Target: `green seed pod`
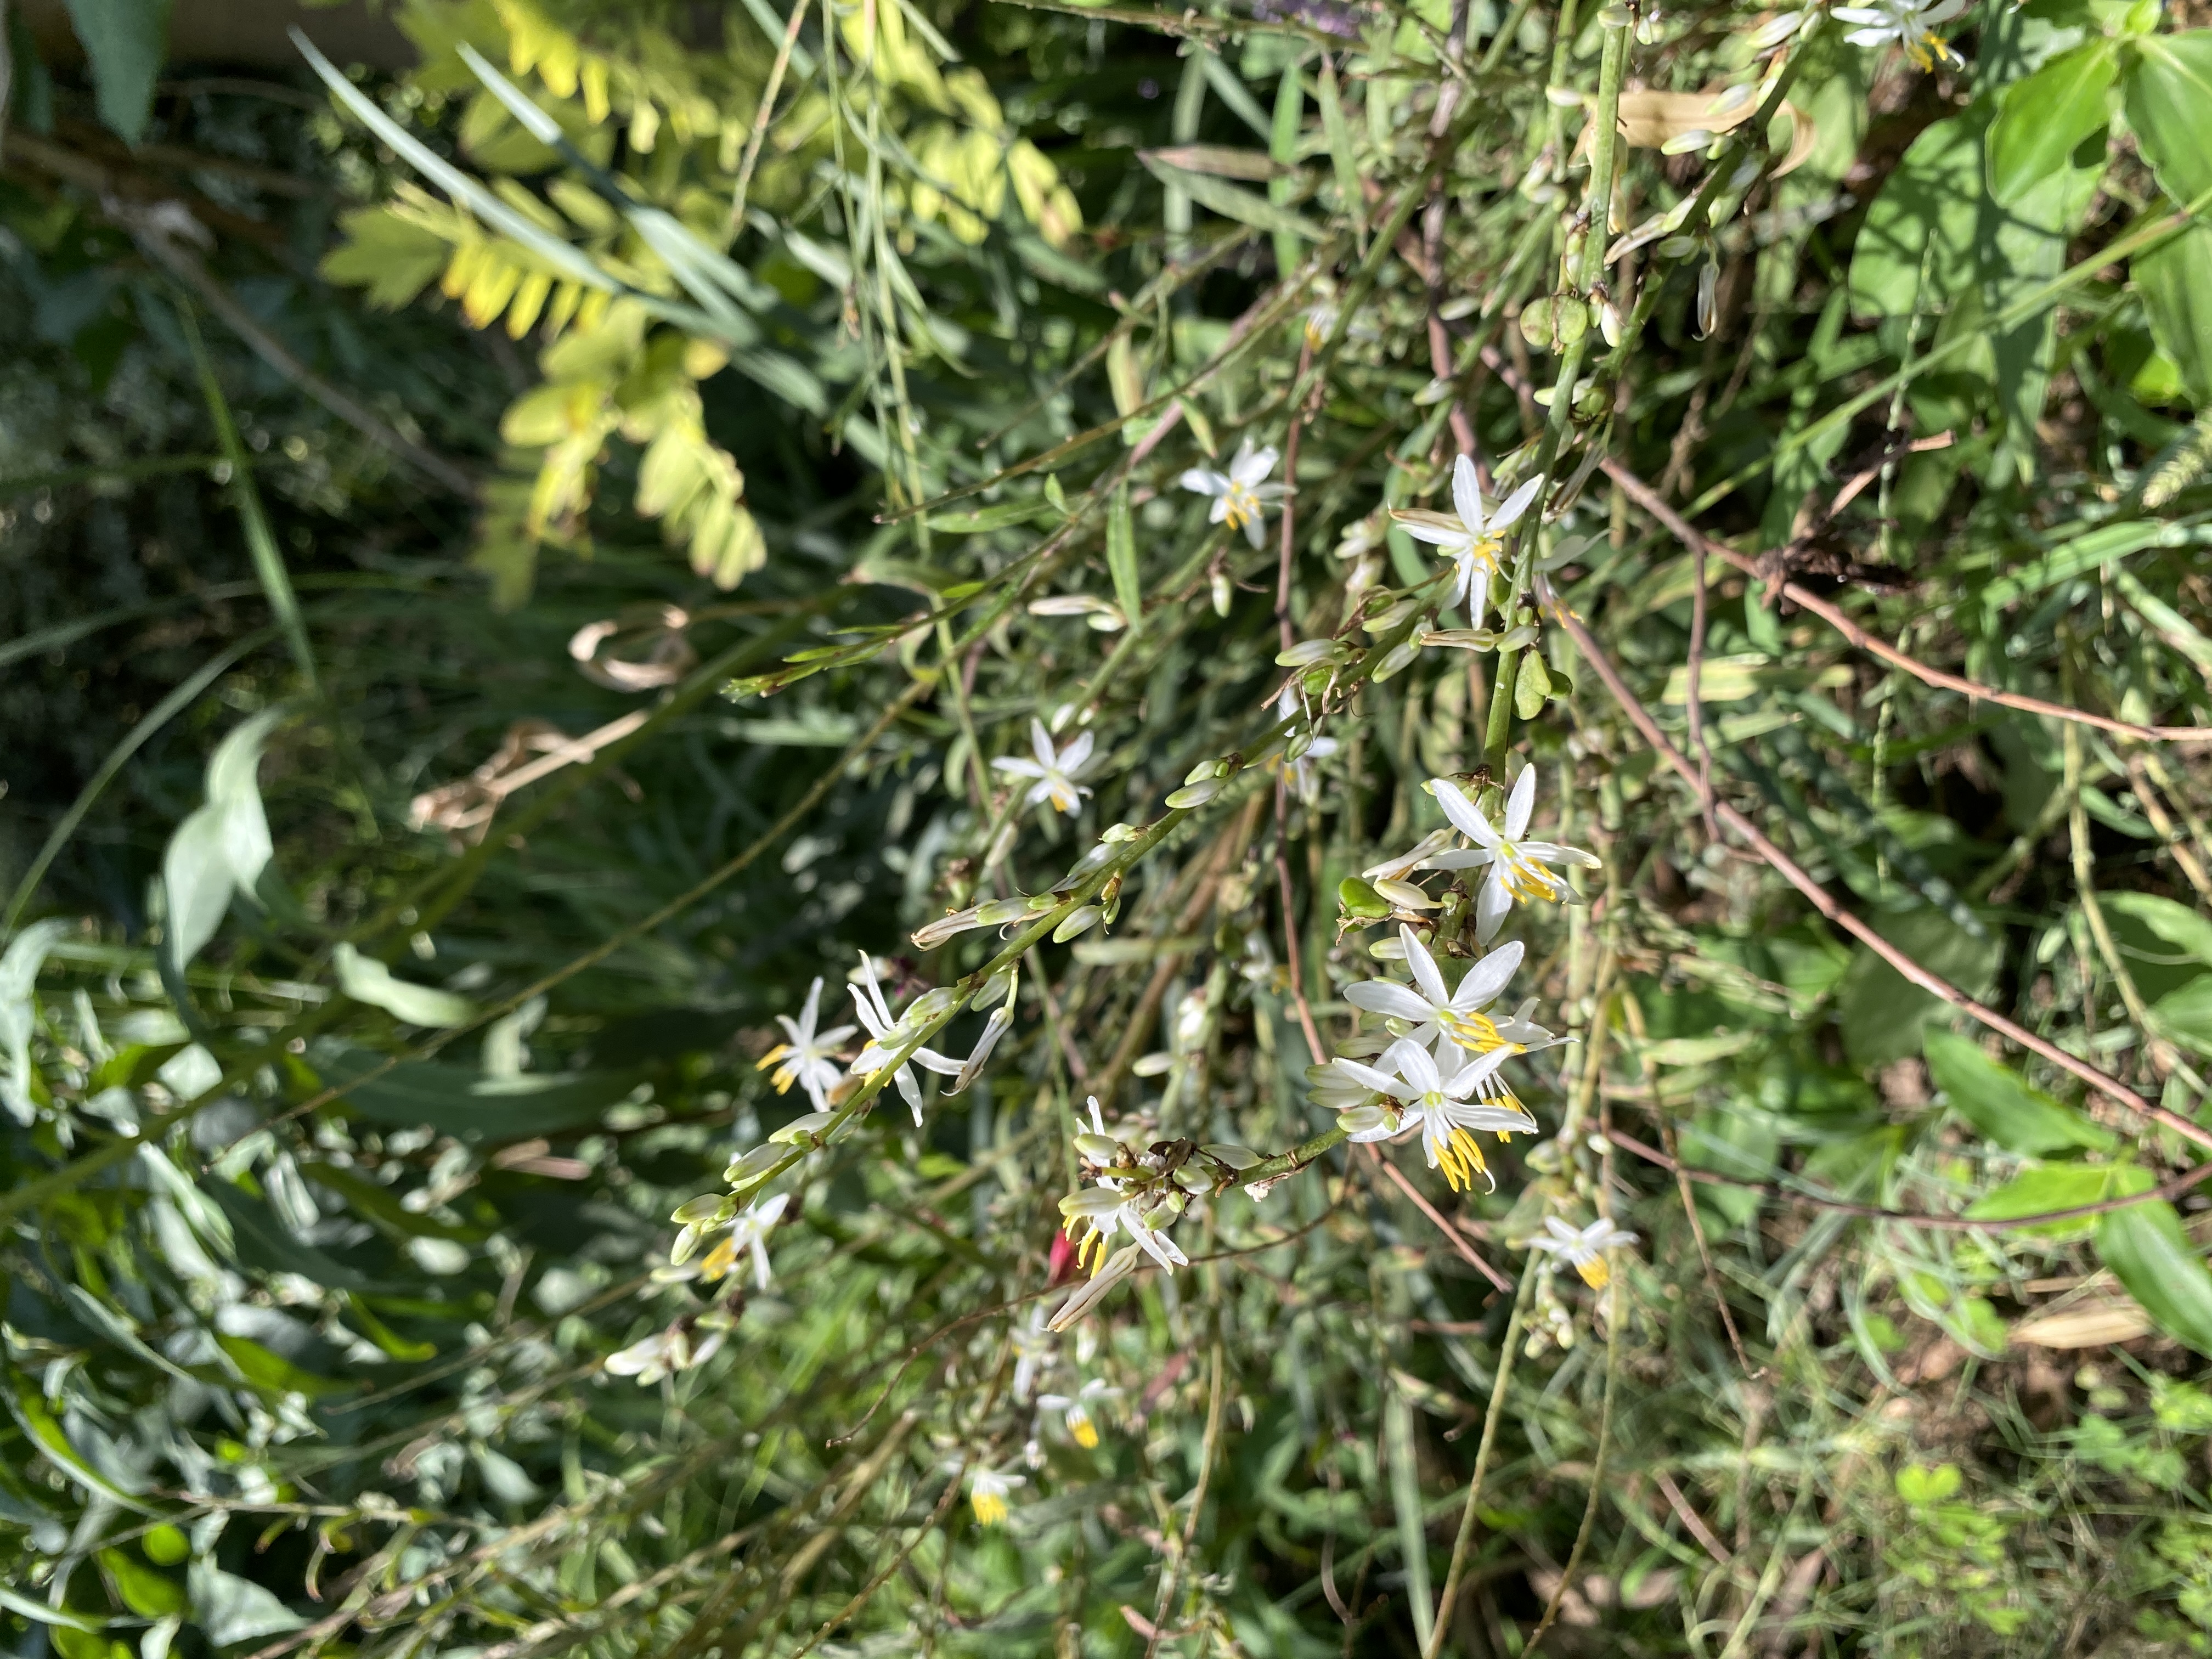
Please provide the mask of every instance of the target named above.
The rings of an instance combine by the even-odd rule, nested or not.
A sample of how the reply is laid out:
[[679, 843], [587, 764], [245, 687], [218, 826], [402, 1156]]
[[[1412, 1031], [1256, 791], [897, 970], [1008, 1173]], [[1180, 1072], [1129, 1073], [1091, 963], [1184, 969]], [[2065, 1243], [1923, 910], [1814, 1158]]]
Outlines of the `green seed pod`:
[[1530, 301], [1522, 310], [1519, 319], [1519, 325], [1524, 338], [1531, 347], [1540, 349], [1550, 349], [1554, 339], [1554, 303], [1549, 296]]
[[1370, 883], [1360, 877], [1347, 877], [1340, 882], [1339, 889], [1340, 904], [1345, 911], [1354, 916], [1376, 919], [1388, 917], [1392, 908]]

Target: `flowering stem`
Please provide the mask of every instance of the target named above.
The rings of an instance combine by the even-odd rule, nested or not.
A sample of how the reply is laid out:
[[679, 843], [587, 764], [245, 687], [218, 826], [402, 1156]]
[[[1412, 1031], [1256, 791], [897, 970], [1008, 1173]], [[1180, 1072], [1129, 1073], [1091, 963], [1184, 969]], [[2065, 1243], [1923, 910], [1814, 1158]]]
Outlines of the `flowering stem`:
[[[1626, 27], [1605, 27], [1596, 106], [1593, 112], [1591, 179], [1571, 304], [1576, 304], [1601, 274], [1620, 152], [1617, 115], [1630, 36]], [[1575, 386], [1591, 337], [1585, 328], [1565, 345], [1554, 385], [1552, 404], [1534, 469], [1534, 477], [1547, 477], [1558, 459], [1572, 419]], [[1486, 736], [1485, 761], [1493, 779], [1502, 781], [1514, 714], [1520, 653], [1518, 647], [1500, 652]], [[1512, 585], [1502, 615], [1509, 627], [1526, 583], [1526, 568], [1543, 515], [1540, 507], [1523, 521], [1521, 558], [1515, 564]]]

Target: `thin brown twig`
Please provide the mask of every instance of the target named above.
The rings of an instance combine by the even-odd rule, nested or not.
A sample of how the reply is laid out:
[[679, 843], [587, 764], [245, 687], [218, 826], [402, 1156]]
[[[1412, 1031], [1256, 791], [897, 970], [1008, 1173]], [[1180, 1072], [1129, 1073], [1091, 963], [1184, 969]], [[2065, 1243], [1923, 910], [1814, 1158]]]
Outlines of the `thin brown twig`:
[[[2075, 722], [2142, 742], [2212, 743], [2212, 727], [2146, 726], [2100, 715], [2023, 694], [1989, 686], [1921, 662], [1867, 631], [1835, 605], [1791, 581], [1781, 583], [1780, 596], [1824, 621], [1856, 647], [1935, 687], [2044, 717]], [[1687, 548], [1704, 550], [1754, 578], [1764, 579], [1757, 559], [1698, 531], [1622, 462], [1607, 456], [1598, 465], [1634, 501]]]
[[1396, 1165], [1382, 1157], [1370, 1142], [1365, 1148], [1373, 1163], [1437, 1229], [1464, 1260], [1479, 1270], [1501, 1291], [1514, 1290], [1514, 1282], [1476, 1252], [1452, 1223], [1425, 1197]]
[[[2117, 1079], [1981, 1003], [1908, 956], [1838, 901], [1740, 811], [1705, 793], [1719, 818], [1806, 896], [1823, 917], [1856, 939], [1908, 981], [2112, 1100], [2202, 1146], [2212, 1148], [2212, 1131], [2146, 1099]], [[1667, 738], [1620, 675], [1620, 672], [1578, 617], [1558, 601], [1546, 582], [1539, 588], [1544, 605], [1569, 635], [1648, 745], [1694, 790], [1698, 785], [1696, 770]]]
[[1693, 585], [1692, 623], [1686, 672], [1686, 708], [1689, 744], [1698, 760], [1700, 794], [1706, 799], [1705, 824], [1710, 840], [1717, 844], [1721, 837], [1711, 807], [1712, 756], [1704, 722], [1700, 693], [1702, 668], [1707, 635], [1709, 600], [1705, 551], [1702, 541], [1692, 548]]
[[1717, 1565], [1725, 1569], [1734, 1566], [1734, 1557], [1691, 1505], [1670, 1474], [1663, 1468], [1652, 1470], [1656, 1485], [1675, 1516]]

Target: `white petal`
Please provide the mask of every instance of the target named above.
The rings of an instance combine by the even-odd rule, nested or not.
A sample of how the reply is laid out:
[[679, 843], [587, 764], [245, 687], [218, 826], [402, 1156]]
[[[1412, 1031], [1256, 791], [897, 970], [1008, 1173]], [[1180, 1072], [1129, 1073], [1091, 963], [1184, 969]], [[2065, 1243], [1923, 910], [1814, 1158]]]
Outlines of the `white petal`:
[[1182, 474], [1179, 482], [1182, 488], [1193, 492], [1218, 497], [1226, 488], [1230, 481], [1219, 474], [1208, 469], [1192, 468]]
[[1073, 779], [1083, 768], [1091, 757], [1096, 746], [1096, 736], [1092, 731], [1087, 729], [1081, 732], [1060, 752], [1057, 768], [1064, 775]]
[[1465, 547], [1468, 538], [1463, 531], [1419, 520], [1401, 520], [1396, 526], [1413, 539], [1425, 544], [1444, 547]]
[[1498, 534], [1510, 527], [1525, 512], [1544, 485], [1545, 480], [1540, 476], [1528, 480], [1509, 496], [1492, 518], [1487, 527], [1491, 533]]
[[994, 758], [991, 763], [994, 769], [1014, 775], [1030, 778], [1039, 778], [1045, 775], [1047, 769], [1034, 760], [1018, 757], [1004, 757]]
[[1432, 956], [1411, 927], [1401, 923], [1400, 933], [1406, 952], [1406, 958], [1420, 992], [1431, 1006], [1444, 1005], [1449, 1002], [1449, 991]]
[[[860, 987], [848, 987], [854, 1000], [857, 1015], [870, 1034], [872, 1040], [883, 1038], [890, 1028], [888, 1021], [879, 1017], [866, 1001]], [[872, 1040], [868, 1049], [865, 1050], [861, 1058], [865, 1060], [876, 1045]]]
[[1585, 850], [1564, 845], [1539, 842], [1523, 842], [1519, 844], [1519, 850], [1523, 857], [1537, 862], [1553, 865], [1571, 865], [1588, 868], [1601, 868], [1601, 860]]
[[1279, 459], [1279, 452], [1271, 445], [1250, 453], [1248, 441], [1229, 470], [1232, 479], [1249, 487], [1257, 486], [1268, 477]]
[[1265, 525], [1262, 517], [1256, 515], [1245, 520], [1243, 532], [1249, 545], [1256, 550], [1261, 549], [1265, 545], [1266, 535]]
[[813, 979], [797, 1022], [797, 1030], [793, 1033], [794, 1042], [803, 1047], [811, 1041], [817, 1018], [819, 1000], [823, 981], [819, 975]]
[[1395, 1070], [1419, 1093], [1424, 1095], [1442, 1091], [1442, 1077], [1433, 1058], [1420, 1043], [1407, 1037], [1393, 1043], [1382, 1057], [1386, 1066]]
[[1389, 1017], [1418, 1021], [1433, 1018], [1433, 1007], [1409, 987], [1393, 981], [1377, 980], [1355, 983], [1345, 991], [1346, 1000], [1357, 1008]]
[[1483, 883], [1477, 897], [1476, 915], [1478, 939], [1486, 944], [1495, 937], [1513, 902], [1499, 875], [1498, 867], [1494, 866]]
[[1396, 1097], [1402, 1096], [1406, 1085], [1401, 1078], [1340, 1056], [1331, 1062], [1333, 1068], [1367, 1089]]
[[1453, 471], [1452, 492], [1457, 514], [1471, 533], [1479, 534], [1484, 531], [1485, 526], [1475, 469], [1469, 456], [1462, 453], [1455, 460]]
[[1444, 871], [1453, 871], [1482, 867], [1491, 863], [1496, 856], [1493, 849], [1479, 848], [1473, 849], [1449, 851], [1438, 854], [1421, 862], [1420, 868]]
[[1456, 783], [1448, 779], [1438, 778], [1431, 780], [1431, 792], [1453, 827], [1486, 848], [1494, 848], [1499, 839], [1484, 815]]
[[1513, 940], [1489, 952], [1470, 969], [1450, 1000], [1450, 1006], [1461, 1013], [1477, 1012], [1493, 1001], [1509, 982], [1523, 959], [1525, 947], [1522, 941]]
[[1535, 768], [1533, 764], [1525, 769], [1515, 784], [1506, 805], [1503, 836], [1505, 840], [1516, 842], [1525, 834], [1533, 814], [1536, 784]]
[[1047, 772], [1055, 769], [1057, 763], [1056, 750], [1049, 732], [1041, 719], [1033, 715], [1031, 724], [1032, 750], [1038, 765]]

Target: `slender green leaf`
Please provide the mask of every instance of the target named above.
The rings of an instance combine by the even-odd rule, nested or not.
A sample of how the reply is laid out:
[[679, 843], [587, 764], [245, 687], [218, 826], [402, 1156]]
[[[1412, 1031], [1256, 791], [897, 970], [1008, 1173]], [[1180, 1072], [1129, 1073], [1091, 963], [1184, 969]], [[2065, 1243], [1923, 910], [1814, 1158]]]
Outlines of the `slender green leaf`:
[[1292, 234], [1310, 242], [1320, 242], [1325, 234], [1321, 227], [1265, 198], [1210, 175], [1197, 173], [1148, 157], [1145, 164], [1163, 183], [1188, 195], [1191, 199], [1225, 216], [1264, 231]]

